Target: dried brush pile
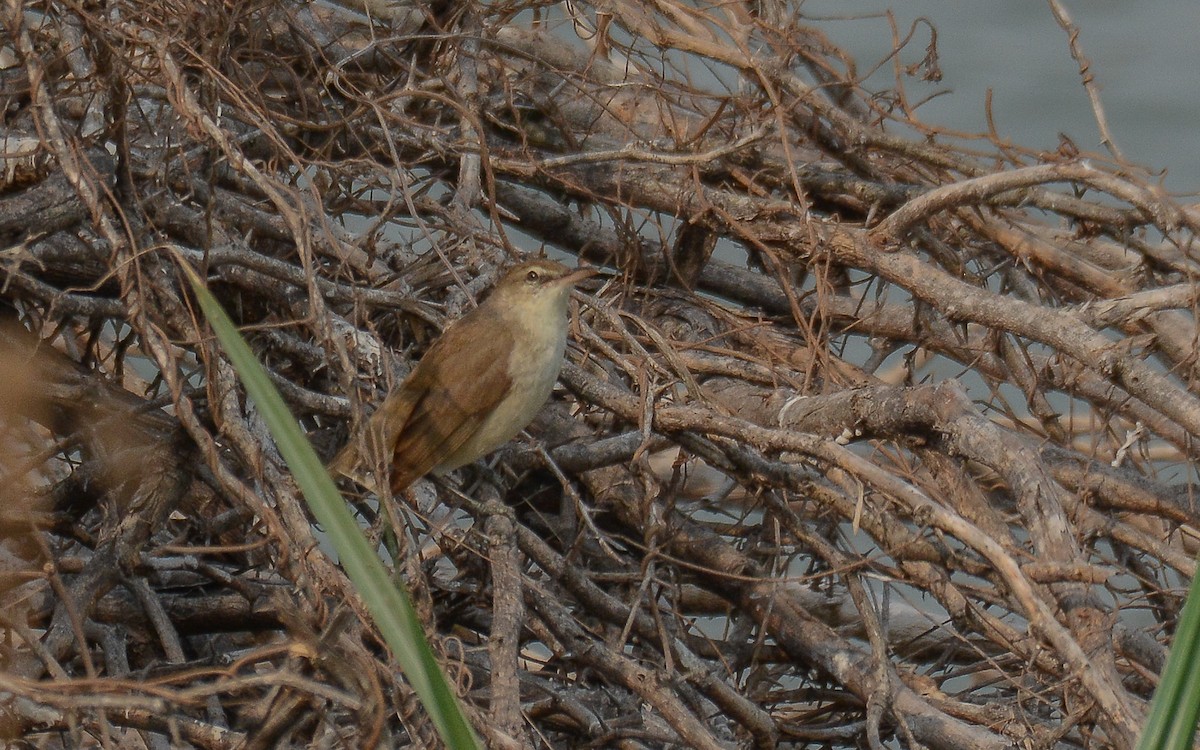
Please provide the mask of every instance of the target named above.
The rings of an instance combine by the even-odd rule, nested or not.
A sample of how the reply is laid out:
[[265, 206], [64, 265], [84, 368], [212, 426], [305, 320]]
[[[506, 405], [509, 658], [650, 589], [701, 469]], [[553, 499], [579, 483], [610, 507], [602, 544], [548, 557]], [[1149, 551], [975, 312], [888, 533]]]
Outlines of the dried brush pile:
[[[851, 63], [803, 18], [772, 3], [609, 2], [372, 4], [371, 11], [322, 3], [9, 0], [0, 12], [4, 171], [0, 185], [2, 579], [0, 736], [33, 747], [434, 747], [433, 731], [314, 526], [256, 411], [184, 290], [179, 264], [201, 268], [325, 456], [331, 455], [438, 334], [518, 255], [577, 256], [614, 272], [577, 295], [563, 389], [492, 469], [463, 471], [398, 497], [396, 576], [410, 586], [440, 657], [490, 747], [539, 747], [1132, 747], [1194, 565], [1193, 436], [1200, 434], [1194, 239], [1200, 217], [1117, 156], [1030, 152], [989, 138], [948, 138], [910, 112], [905, 81], [937, 74], [934, 50], [900, 50], [894, 91], [862, 91]], [[386, 517], [365, 494], [358, 501], [368, 533], [380, 534]]]

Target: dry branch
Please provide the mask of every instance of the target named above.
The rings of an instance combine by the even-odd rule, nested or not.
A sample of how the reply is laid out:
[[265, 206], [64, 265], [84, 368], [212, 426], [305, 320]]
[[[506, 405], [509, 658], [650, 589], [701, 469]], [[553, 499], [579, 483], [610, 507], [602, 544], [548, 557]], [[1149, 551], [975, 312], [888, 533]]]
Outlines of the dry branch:
[[516, 257], [543, 251], [603, 265], [611, 274], [578, 295], [563, 389], [530, 429], [538, 449], [518, 440], [490, 471], [466, 470], [395, 499], [355, 498], [367, 533], [395, 540], [388, 561], [409, 585], [436, 649], [487, 741], [497, 747], [1031, 747], [1132, 747], [1178, 614], [1200, 533], [1191, 466], [1200, 432], [1194, 238], [1200, 218], [1123, 160], [1025, 151], [998, 140], [948, 141], [910, 109], [907, 75], [936, 68], [936, 43], [896, 34], [894, 92], [864, 91], [847, 56], [787, 3], [687, 2], [220, 4], [122, 0], [102, 6], [7, 0], [0, 43], [0, 167], [0, 426], [9, 449], [0, 463], [5, 707], [0, 736], [51, 746], [358, 747], [434, 746], [433, 732], [313, 524], [259, 417], [182, 291], [175, 258], [195, 264], [238, 321], [317, 445], [330, 456], [438, 334]]

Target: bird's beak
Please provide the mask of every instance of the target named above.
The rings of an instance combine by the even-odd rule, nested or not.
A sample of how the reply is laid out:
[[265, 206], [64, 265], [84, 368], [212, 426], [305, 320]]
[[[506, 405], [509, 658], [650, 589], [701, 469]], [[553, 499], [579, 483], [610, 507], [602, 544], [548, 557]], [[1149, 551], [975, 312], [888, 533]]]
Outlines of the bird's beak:
[[558, 280], [563, 284], [568, 285], [573, 285], [585, 279], [600, 273], [598, 268], [589, 266], [585, 267], [580, 267]]

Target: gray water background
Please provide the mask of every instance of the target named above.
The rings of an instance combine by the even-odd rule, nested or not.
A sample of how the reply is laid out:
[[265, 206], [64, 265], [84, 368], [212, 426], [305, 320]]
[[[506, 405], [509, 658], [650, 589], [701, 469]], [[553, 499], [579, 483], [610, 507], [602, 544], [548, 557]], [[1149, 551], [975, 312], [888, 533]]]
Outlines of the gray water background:
[[[993, 121], [1001, 138], [1023, 148], [1055, 151], [1063, 133], [1083, 150], [1106, 153], [1077, 63], [1071, 56], [1068, 33], [1059, 27], [1046, 0], [892, 0], [805, 0], [799, 12], [854, 58], [858, 73], [865, 74], [892, 52], [892, 29], [883, 13], [891, 8], [901, 37], [907, 34], [914, 21], [922, 16], [936, 27], [942, 81], [933, 84], [904, 78], [910, 103], [938, 93], [915, 112], [923, 123], [973, 133], [987, 132], [987, 93], [991, 88]], [[1200, 191], [1200, 1], [1194, 0], [1153, 0], [1141, 4], [1108, 0], [1063, 0], [1080, 35], [1078, 40], [1099, 90], [1110, 133], [1128, 161], [1147, 168], [1184, 203], [1197, 202]], [[888, 587], [894, 596], [935, 619], [945, 614], [934, 601], [905, 586], [879, 586], [870, 586], [878, 597]], [[937, 379], [956, 375], [974, 395], [987, 394], [986, 386], [972, 373], [956, 373], [953, 363], [935, 362], [925, 369]], [[917, 34], [899, 58], [906, 66], [921, 61], [930, 37], [928, 29], [918, 27]], [[894, 85], [894, 70], [889, 61], [865, 82], [867, 90], [886, 91]], [[1158, 478], [1162, 482], [1197, 480], [1186, 466], [1175, 465]], [[1143, 612], [1125, 608], [1121, 615], [1130, 627], [1148, 626], [1150, 618]], [[1066, 414], [1067, 398], [1055, 392], [1050, 399]], [[1011, 392], [1010, 404], [1021, 404], [1020, 393]], [[1118, 579], [1122, 585], [1134, 585], [1132, 580]]]
[[[855, 58], [859, 73], [865, 73], [891, 52], [892, 36], [888, 21], [880, 14], [891, 8], [902, 36], [917, 18], [925, 17], [937, 28], [942, 82], [933, 85], [906, 78], [911, 102], [937, 92], [947, 92], [924, 103], [916, 113], [926, 123], [972, 132], [986, 131], [986, 93], [991, 87], [994, 121], [1001, 136], [1018, 146], [1054, 151], [1061, 131], [1085, 151], [1104, 151], [1077, 63], [1070, 55], [1068, 35], [1058, 25], [1045, 0], [808, 0], [799, 5], [799, 12]], [[1138, 3], [1109, 0], [1064, 2], [1080, 32], [1079, 41], [1098, 85], [1112, 136], [1128, 160], [1163, 174], [1163, 184], [1172, 192], [1186, 197], [1200, 192], [1200, 2], [1193, 0], [1154, 0]], [[900, 59], [909, 65], [923, 58], [929, 31], [921, 28]], [[889, 63], [865, 83], [869, 89], [883, 90], [891, 87], [894, 73]], [[857, 20], [832, 20], [872, 14], [876, 17]]]

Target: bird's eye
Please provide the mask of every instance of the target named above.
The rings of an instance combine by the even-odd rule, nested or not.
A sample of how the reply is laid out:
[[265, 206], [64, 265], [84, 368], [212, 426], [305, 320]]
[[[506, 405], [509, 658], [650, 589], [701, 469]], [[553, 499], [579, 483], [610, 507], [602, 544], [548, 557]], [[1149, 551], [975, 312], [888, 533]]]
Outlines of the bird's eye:
[[527, 280], [530, 282], [537, 282], [540, 278], [540, 273], [536, 270], [531, 270], [527, 272]]

